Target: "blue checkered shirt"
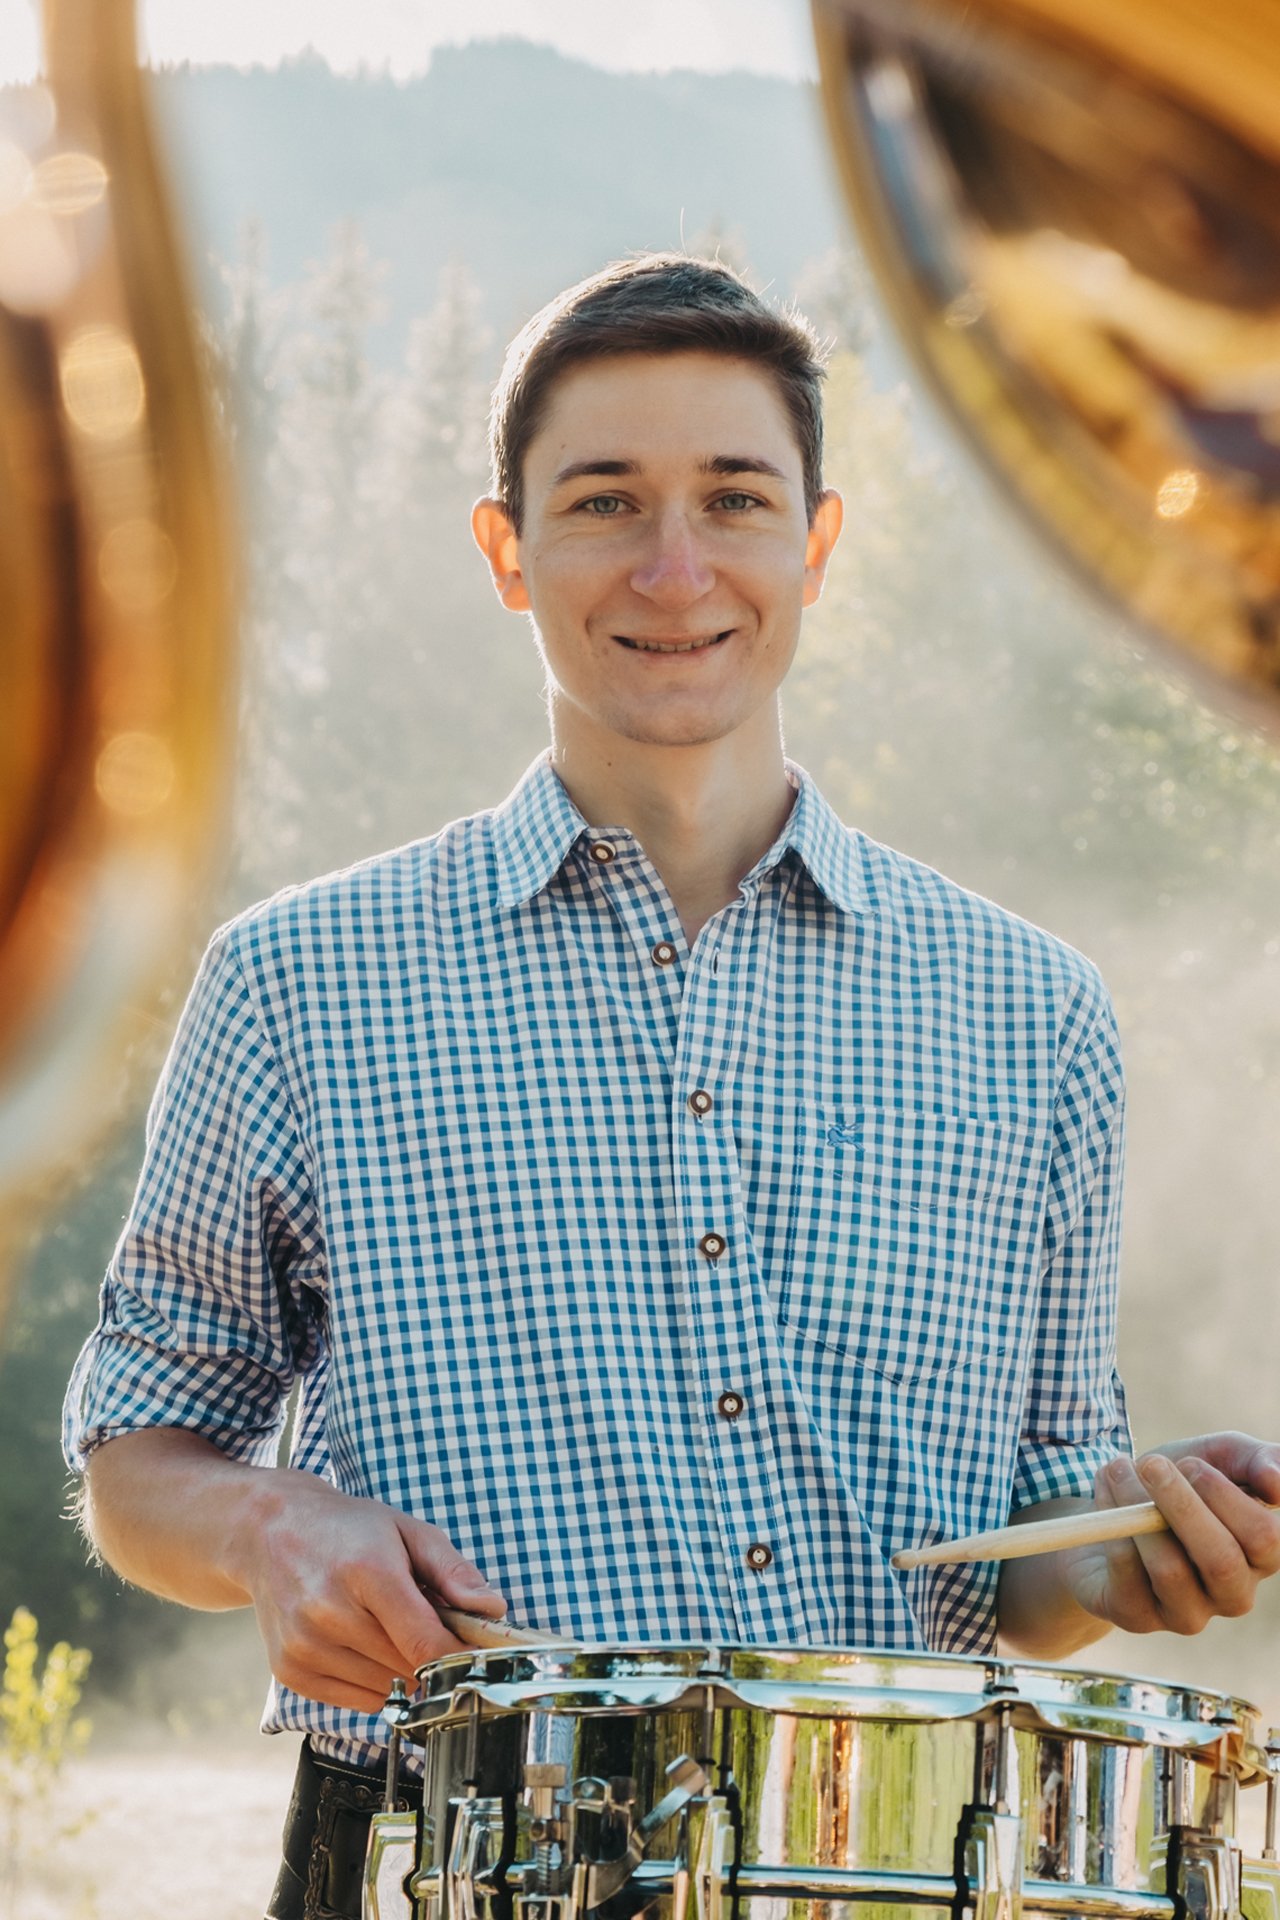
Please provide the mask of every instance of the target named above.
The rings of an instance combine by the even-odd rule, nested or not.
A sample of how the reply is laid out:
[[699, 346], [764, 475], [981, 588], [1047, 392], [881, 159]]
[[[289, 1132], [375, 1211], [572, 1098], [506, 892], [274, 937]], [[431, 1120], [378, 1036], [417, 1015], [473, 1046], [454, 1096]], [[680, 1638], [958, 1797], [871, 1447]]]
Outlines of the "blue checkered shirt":
[[[546, 761], [537, 763], [506, 803], [421, 842], [276, 897], [222, 928], [207, 954], [155, 1098], [141, 1184], [66, 1403], [68, 1459], [121, 1432], [159, 1424], [194, 1429], [239, 1460], [274, 1465], [290, 1386], [301, 1383], [290, 1462], [439, 1525], [510, 1600], [512, 1617], [591, 1640], [862, 1645], [983, 1651], [993, 1644], [995, 1567], [892, 1571], [894, 1549], [1002, 1524], [1014, 1508], [1089, 1491], [1096, 1467], [1128, 1444], [1112, 1341], [1121, 1174], [1122, 1077], [1109, 1001], [1092, 965], [1048, 935], [841, 824], [805, 775], [785, 830], [689, 949], [664, 886], [630, 832], [587, 827]], [[310, 1730], [338, 1757], [369, 1758], [378, 1723], [276, 1689], [266, 1724]]]

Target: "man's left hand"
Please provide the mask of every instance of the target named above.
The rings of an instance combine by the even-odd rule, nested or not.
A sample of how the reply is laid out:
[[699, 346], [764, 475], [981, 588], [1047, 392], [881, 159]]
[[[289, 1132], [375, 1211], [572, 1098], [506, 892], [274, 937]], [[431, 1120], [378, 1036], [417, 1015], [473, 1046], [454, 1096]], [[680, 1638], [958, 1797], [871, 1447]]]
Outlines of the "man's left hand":
[[1119, 1457], [1102, 1469], [1095, 1480], [1095, 1505], [1107, 1508], [1154, 1500], [1169, 1523], [1167, 1532], [1066, 1551], [1062, 1556], [1066, 1585], [1077, 1604], [1096, 1619], [1135, 1634], [1162, 1630], [1196, 1635], [1216, 1616], [1236, 1617], [1251, 1610], [1260, 1582], [1280, 1569], [1280, 1449], [1236, 1431], [1170, 1443], [1132, 1460]]

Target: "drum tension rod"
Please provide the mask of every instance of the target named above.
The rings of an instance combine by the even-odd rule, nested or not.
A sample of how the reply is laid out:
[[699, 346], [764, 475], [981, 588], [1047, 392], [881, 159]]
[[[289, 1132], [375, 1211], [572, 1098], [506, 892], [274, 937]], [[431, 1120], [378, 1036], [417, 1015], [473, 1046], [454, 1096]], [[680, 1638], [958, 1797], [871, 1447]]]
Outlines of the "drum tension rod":
[[390, 1729], [388, 1745], [385, 1790], [385, 1811], [390, 1814], [396, 1812], [399, 1795], [399, 1784], [402, 1730], [409, 1714], [411, 1702], [403, 1679], [398, 1676], [393, 1679], [392, 1687], [380, 1715]]

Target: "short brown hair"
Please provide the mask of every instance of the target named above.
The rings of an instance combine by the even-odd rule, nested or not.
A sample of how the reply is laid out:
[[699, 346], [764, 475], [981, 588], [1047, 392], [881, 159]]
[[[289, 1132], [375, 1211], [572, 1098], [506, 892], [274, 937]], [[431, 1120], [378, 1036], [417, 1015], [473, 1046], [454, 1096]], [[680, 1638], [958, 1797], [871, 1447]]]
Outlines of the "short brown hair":
[[648, 254], [614, 263], [556, 297], [530, 320], [511, 343], [493, 397], [490, 416], [491, 487], [518, 533], [524, 505], [523, 460], [542, 423], [554, 383], [573, 366], [608, 356], [700, 351], [753, 362], [771, 373], [793, 425], [802, 460], [806, 514], [812, 524], [822, 490], [823, 431], [821, 393], [825, 355], [815, 332], [801, 315], [769, 306], [741, 277], [720, 262], [677, 254]]

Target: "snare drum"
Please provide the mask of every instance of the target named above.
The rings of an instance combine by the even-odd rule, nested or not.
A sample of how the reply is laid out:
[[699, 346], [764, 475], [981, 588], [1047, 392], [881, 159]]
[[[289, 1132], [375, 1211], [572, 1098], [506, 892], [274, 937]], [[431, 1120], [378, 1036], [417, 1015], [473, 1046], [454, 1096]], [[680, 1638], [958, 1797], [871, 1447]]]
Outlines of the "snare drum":
[[[1280, 1875], [1274, 1861], [1276, 1748], [1262, 1746], [1255, 1711], [1242, 1701], [1145, 1680], [978, 1659], [857, 1652], [656, 1647], [460, 1654], [425, 1669], [402, 1731], [425, 1748], [424, 1813], [375, 1819], [364, 1903], [367, 1920], [628, 1920], [642, 1912], [656, 1920], [808, 1920], [932, 1920], [947, 1910], [957, 1919], [1232, 1920], [1280, 1920]], [[1270, 1858], [1246, 1862], [1235, 1837], [1240, 1790], [1256, 1786], [1267, 1796]]]

